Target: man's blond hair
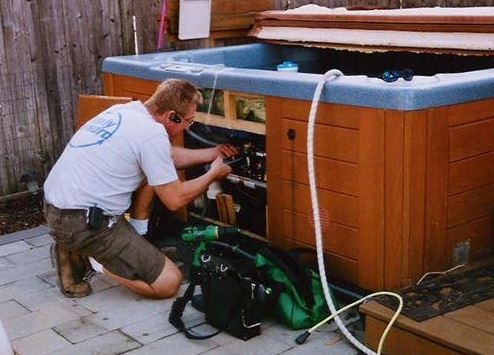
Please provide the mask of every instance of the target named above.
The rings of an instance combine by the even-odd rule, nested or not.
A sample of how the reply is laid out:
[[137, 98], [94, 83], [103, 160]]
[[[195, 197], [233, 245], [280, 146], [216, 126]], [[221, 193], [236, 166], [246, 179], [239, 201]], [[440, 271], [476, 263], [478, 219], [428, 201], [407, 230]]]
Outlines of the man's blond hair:
[[161, 83], [153, 94], [145, 103], [146, 106], [158, 114], [162, 114], [167, 111], [176, 111], [180, 116], [185, 116], [191, 104], [195, 104], [197, 105], [202, 103], [202, 95], [196, 86], [186, 80], [174, 79], [167, 79]]

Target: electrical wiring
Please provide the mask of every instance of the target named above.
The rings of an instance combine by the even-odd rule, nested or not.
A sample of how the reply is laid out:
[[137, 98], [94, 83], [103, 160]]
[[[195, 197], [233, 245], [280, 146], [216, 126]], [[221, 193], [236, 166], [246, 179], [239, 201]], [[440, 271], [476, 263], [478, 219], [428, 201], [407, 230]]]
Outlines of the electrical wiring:
[[[323, 89], [326, 83], [330, 79], [335, 79], [344, 75], [341, 71], [332, 69], [326, 72], [321, 78], [317, 85], [313, 98], [309, 114], [307, 134], [307, 156], [309, 184], [314, 224], [318, 265], [325, 298], [331, 313], [330, 317], [313, 327], [312, 331], [316, 329], [327, 321], [334, 318], [337, 325], [340, 330], [349, 341], [357, 348], [365, 354], [374, 355], [376, 353], [357, 340], [349, 331], [343, 323], [338, 314], [343, 311], [372, 297], [380, 295], [386, 295], [396, 297], [399, 301], [399, 306], [382, 335], [379, 344], [377, 354], [381, 354], [385, 339], [388, 333], [401, 311], [403, 305], [403, 301], [400, 295], [386, 291], [374, 293], [337, 311], [331, 297], [327, 280], [323, 253], [321, 224], [319, 212], [319, 203], [317, 194], [314, 158], [314, 132], [316, 116], [320, 98]], [[308, 331], [298, 338], [303, 342], [312, 333]]]
[[213, 147], [218, 145], [218, 143], [212, 141], [194, 132], [189, 129], [188, 128], [185, 132], [190, 136], [200, 142], [206, 145], [211, 146]]
[[416, 283], [416, 285], [418, 285], [427, 277], [433, 275], [442, 275], [453, 271], [459, 268], [466, 266], [466, 264], [459, 264], [447, 270], [439, 272], [428, 272], [423, 275]]

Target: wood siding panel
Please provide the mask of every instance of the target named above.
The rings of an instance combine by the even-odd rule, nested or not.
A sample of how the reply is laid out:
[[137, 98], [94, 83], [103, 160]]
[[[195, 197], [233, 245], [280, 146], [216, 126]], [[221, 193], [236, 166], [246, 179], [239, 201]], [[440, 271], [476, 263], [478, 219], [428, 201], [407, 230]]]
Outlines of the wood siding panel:
[[449, 160], [454, 161], [472, 157], [479, 154], [490, 152], [494, 150], [494, 118], [490, 118], [490, 119], [474, 122], [464, 125], [452, 127], [450, 130], [450, 145]]
[[449, 154], [448, 139], [448, 108], [438, 108], [429, 110], [427, 121], [427, 171], [426, 230], [424, 246], [424, 271], [438, 270], [442, 270], [447, 261], [447, 255], [451, 252], [447, 250], [446, 232], [447, 224], [447, 200], [448, 178], [448, 158]]
[[494, 152], [484, 154], [464, 160], [452, 163], [449, 166], [449, 194], [452, 195], [489, 184], [494, 183]]
[[145, 100], [151, 96], [154, 92], [159, 84], [159, 82], [130, 77], [121, 75], [119, 75], [114, 77], [113, 90], [113, 95], [117, 96], [121, 96], [130, 97], [134, 99], [141, 100]]
[[[329, 251], [356, 260], [358, 257], [358, 253], [359, 233], [358, 229], [335, 223], [330, 223], [326, 228], [322, 228], [323, 247], [325, 251]], [[286, 237], [308, 245], [314, 245], [315, 237], [315, 232], [310, 215], [284, 210], [283, 215], [284, 221], [283, 225], [284, 235]]]
[[369, 110], [361, 117], [360, 126], [359, 153], [359, 176], [360, 188], [358, 224], [361, 232], [366, 237], [360, 238], [359, 253], [359, 285], [364, 288], [373, 289], [381, 289], [384, 285], [384, 169], [384, 113], [373, 110]]
[[452, 227], [488, 215], [494, 215], [494, 183], [477, 189], [471, 190], [464, 193], [455, 195], [448, 198], [448, 227]]
[[480, 120], [490, 118], [494, 116], [494, 99], [489, 99], [474, 101], [459, 105], [454, 105], [444, 109], [447, 109], [446, 115], [448, 116], [448, 120], [449, 126], [453, 126], [463, 124]]
[[[314, 132], [314, 155], [354, 163], [358, 162], [358, 143], [359, 135], [358, 131], [339, 127], [316, 124]], [[307, 153], [307, 123], [283, 119], [281, 126], [281, 130], [284, 134], [282, 144], [283, 149], [303, 153]], [[289, 131], [295, 133], [295, 137], [292, 141], [288, 135]]]
[[[325, 254], [325, 264], [327, 272], [328, 277], [330, 281], [334, 279], [352, 283], [353, 284], [358, 284], [358, 263], [354, 260], [335, 254], [329, 252]], [[287, 247], [292, 247], [313, 248], [313, 242], [309, 245], [292, 240], [287, 240], [288, 244]]]
[[409, 235], [403, 230], [404, 209], [404, 127], [403, 112], [395, 111], [385, 111], [385, 126], [385, 165], [384, 169], [385, 209], [384, 216], [385, 220], [384, 229], [384, 267], [386, 271], [384, 274], [384, 288], [400, 288], [402, 280], [402, 271], [403, 267], [408, 265], [408, 239]]
[[78, 101], [77, 112], [76, 129], [80, 128], [87, 121], [106, 109], [116, 104], [121, 104], [130, 102], [132, 100], [130, 98], [122, 97], [116, 97], [93, 95], [80, 95]]
[[[319, 106], [316, 121], [317, 124], [331, 125], [341, 127], [358, 129], [360, 118], [363, 112], [367, 111], [370, 109], [352, 106], [324, 104]], [[289, 100], [284, 99], [280, 104], [282, 104], [281, 113], [283, 118], [307, 122], [310, 110], [311, 102], [293, 99]]]
[[[358, 167], [356, 164], [332, 160], [325, 158], [321, 158], [315, 157], [315, 166], [317, 186], [337, 192], [358, 196], [359, 192], [358, 187], [359, 180]], [[283, 167], [283, 178], [287, 180], [293, 180], [300, 183], [308, 184], [307, 159], [307, 155], [288, 151], [282, 151], [281, 159], [281, 163]]]
[[408, 112], [404, 114], [404, 185], [403, 250], [403, 263], [402, 286], [408, 286], [413, 280], [417, 280], [423, 275], [424, 271], [425, 219], [426, 204], [427, 148], [427, 110]]
[[[355, 228], [359, 227], [359, 209], [358, 198], [329, 191], [328, 190], [318, 189], [319, 204], [321, 209], [328, 214], [330, 221], [334, 221]], [[300, 213], [308, 213], [311, 209], [309, 186], [284, 180], [280, 182], [283, 193], [283, 208]]]
[[[494, 236], [493, 232], [494, 220], [494, 215], [491, 214], [487, 216], [462, 224], [452, 228], [448, 229], [448, 240], [447, 244], [449, 250], [453, 250], [454, 246], [458, 243], [463, 241], [470, 240], [470, 256], [473, 260], [486, 255], [494, 250]], [[451, 261], [452, 257], [447, 260]]]

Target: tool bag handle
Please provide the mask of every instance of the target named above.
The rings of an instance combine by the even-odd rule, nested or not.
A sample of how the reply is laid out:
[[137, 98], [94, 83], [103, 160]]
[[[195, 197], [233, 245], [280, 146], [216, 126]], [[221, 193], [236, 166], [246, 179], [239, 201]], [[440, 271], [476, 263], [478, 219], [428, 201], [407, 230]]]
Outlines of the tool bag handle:
[[191, 301], [194, 293], [195, 288], [199, 283], [196, 277], [190, 283], [188, 287], [183, 296], [179, 297], [174, 301], [169, 317], [169, 322], [176, 328], [184, 333], [187, 338], [201, 340], [210, 338], [220, 333], [222, 331], [219, 330], [210, 334], [202, 335], [194, 332], [190, 329], [186, 327], [182, 319], [184, 311], [189, 301]]

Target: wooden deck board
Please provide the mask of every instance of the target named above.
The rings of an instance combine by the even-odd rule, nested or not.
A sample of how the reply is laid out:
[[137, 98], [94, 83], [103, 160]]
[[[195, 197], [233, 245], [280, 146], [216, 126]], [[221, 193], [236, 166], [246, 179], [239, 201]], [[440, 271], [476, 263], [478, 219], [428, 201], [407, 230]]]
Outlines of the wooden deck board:
[[[422, 322], [416, 322], [406, 316], [400, 316], [389, 335], [385, 346], [388, 354], [404, 354], [406, 349], [414, 349], [423, 353], [437, 353], [438, 344], [442, 346], [447, 353], [494, 354], [494, 335], [492, 331], [494, 324], [494, 313], [490, 308], [494, 307], [494, 298], [482, 303], [482, 308], [478, 306], [469, 306], [457, 311], [438, 316]], [[366, 340], [370, 346], [376, 349], [382, 330], [392, 316], [392, 311], [376, 302], [372, 301], [363, 305], [360, 309], [368, 318], [366, 322]], [[405, 344], [392, 338], [403, 338], [403, 332], [409, 333]]]
[[491, 298], [491, 299], [481, 302], [477, 303], [475, 306], [482, 308], [486, 310], [494, 313], [494, 298]]
[[494, 335], [494, 312], [478, 307], [474, 305], [471, 305], [455, 311], [444, 314], [443, 317], [454, 320], [475, 329]]

